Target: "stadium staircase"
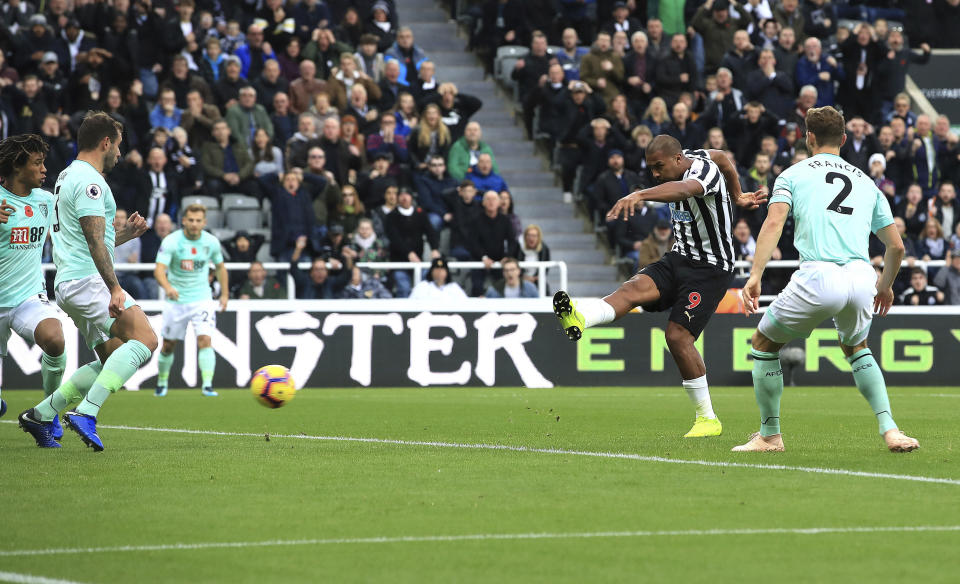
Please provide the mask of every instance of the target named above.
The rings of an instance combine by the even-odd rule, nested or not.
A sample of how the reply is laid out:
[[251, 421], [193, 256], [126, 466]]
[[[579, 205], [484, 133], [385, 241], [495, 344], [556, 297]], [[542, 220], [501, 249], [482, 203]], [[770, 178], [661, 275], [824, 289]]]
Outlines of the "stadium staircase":
[[[603, 296], [611, 292], [618, 279], [616, 267], [608, 264], [608, 254], [583, 216], [577, 216], [574, 205], [562, 203], [562, 194], [553, 172], [547, 169], [547, 161], [535, 153], [534, 143], [526, 138], [512, 99], [499, 90], [493, 78], [484, 79], [483, 66], [474, 55], [466, 51], [466, 40], [444, 10], [432, 0], [403, 0], [399, 5], [400, 22], [413, 30], [416, 44], [421, 47], [435, 64], [439, 82], [454, 82], [460, 92], [475, 96], [483, 101], [483, 107], [472, 119], [481, 124], [485, 141], [491, 145], [499, 168], [513, 195], [516, 212], [524, 226], [534, 222], [542, 228], [545, 240], [551, 251], [551, 259], [566, 261], [569, 271], [569, 290], [575, 296]], [[548, 279], [551, 291], [559, 288], [557, 275], [553, 269]]]

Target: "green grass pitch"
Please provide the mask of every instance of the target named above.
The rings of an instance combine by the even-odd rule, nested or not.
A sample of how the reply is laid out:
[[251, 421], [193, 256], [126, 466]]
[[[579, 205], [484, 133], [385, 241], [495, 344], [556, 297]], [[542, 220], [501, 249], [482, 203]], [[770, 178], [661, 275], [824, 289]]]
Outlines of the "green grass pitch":
[[[269, 410], [255, 403], [248, 391], [226, 390], [216, 399], [201, 397], [199, 391], [174, 390], [162, 400], [147, 392], [117, 394], [105, 405], [100, 424], [204, 431], [194, 434], [138, 429], [102, 428], [106, 451], [94, 454], [68, 430], [58, 451], [39, 450], [11, 421], [40, 397], [38, 392], [4, 392], [10, 410], [0, 424], [0, 581], [30, 582], [26, 575], [88, 584], [106, 582], [711, 582], [956, 581], [960, 527], [960, 470], [955, 412], [960, 404], [959, 388], [891, 388], [894, 415], [903, 429], [921, 441], [920, 451], [898, 455], [885, 451], [868, 406], [854, 388], [786, 388], [782, 411], [787, 453], [760, 455], [730, 453], [759, 423], [751, 388], [713, 388], [714, 404], [726, 428], [722, 438], [682, 440], [693, 413], [682, 388], [453, 388], [449, 389], [305, 389], [283, 409]], [[314, 439], [310, 436], [395, 439], [398, 443]], [[456, 446], [478, 444], [528, 447], [526, 451]], [[762, 467], [710, 465], [706, 462], [754, 462]], [[944, 530], [882, 531], [885, 527], [948, 528]], [[635, 457], [600, 456], [595, 453], [628, 453]], [[808, 469], [840, 469], [839, 475]], [[830, 528], [824, 532], [797, 532], [809, 528]]]

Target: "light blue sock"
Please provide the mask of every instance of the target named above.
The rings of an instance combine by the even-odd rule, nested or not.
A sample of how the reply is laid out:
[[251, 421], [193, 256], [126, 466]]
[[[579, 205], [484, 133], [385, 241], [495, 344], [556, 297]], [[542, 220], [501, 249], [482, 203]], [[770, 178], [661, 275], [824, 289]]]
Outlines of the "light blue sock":
[[141, 342], [134, 340], [129, 340], [112, 353], [103, 365], [103, 369], [96, 379], [92, 387], [77, 408], [77, 412], [86, 415], [96, 417], [100, 409], [110, 394], [118, 391], [143, 363], [147, 362], [151, 356], [151, 351]]
[[877, 418], [879, 429], [881, 435], [897, 426], [893, 419], [886, 387], [882, 372], [875, 360], [870, 349], [864, 349], [846, 358], [851, 365], [854, 379], [860, 393], [866, 398]]
[[751, 353], [754, 359], [752, 376], [754, 381], [755, 397], [761, 413], [761, 427], [760, 434], [765, 437], [780, 434], [780, 402], [784, 386], [782, 369], [778, 353], [759, 351], [751, 348]]
[[202, 388], [208, 389], [212, 387], [212, 380], [214, 375], [216, 360], [216, 354], [212, 347], [198, 349], [198, 363], [201, 375], [202, 384]]

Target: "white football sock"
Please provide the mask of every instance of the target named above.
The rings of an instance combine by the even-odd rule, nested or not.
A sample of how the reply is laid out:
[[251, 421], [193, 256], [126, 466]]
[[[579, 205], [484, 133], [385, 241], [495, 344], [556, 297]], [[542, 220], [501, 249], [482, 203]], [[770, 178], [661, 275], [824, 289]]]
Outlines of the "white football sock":
[[706, 375], [690, 380], [683, 380], [682, 384], [688, 394], [691, 401], [695, 406], [697, 417], [715, 418], [717, 417], [713, 410]]
[[576, 301], [576, 309], [583, 315], [586, 328], [609, 323], [614, 321], [617, 316], [613, 307], [603, 299], [590, 298]]

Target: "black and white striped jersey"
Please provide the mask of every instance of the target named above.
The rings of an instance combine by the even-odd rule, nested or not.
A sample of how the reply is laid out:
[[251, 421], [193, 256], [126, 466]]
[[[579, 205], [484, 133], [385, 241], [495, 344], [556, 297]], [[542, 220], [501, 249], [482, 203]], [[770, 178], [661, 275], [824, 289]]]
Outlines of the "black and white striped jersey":
[[683, 154], [693, 163], [680, 180], [695, 179], [703, 185], [704, 194], [670, 204], [674, 234], [676, 242], [672, 250], [692, 260], [708, 263], [726, 271], [733, 272], [735, 259], [732, 232], [733, 207], [721, 171], [704, 150], [684, 150]]

